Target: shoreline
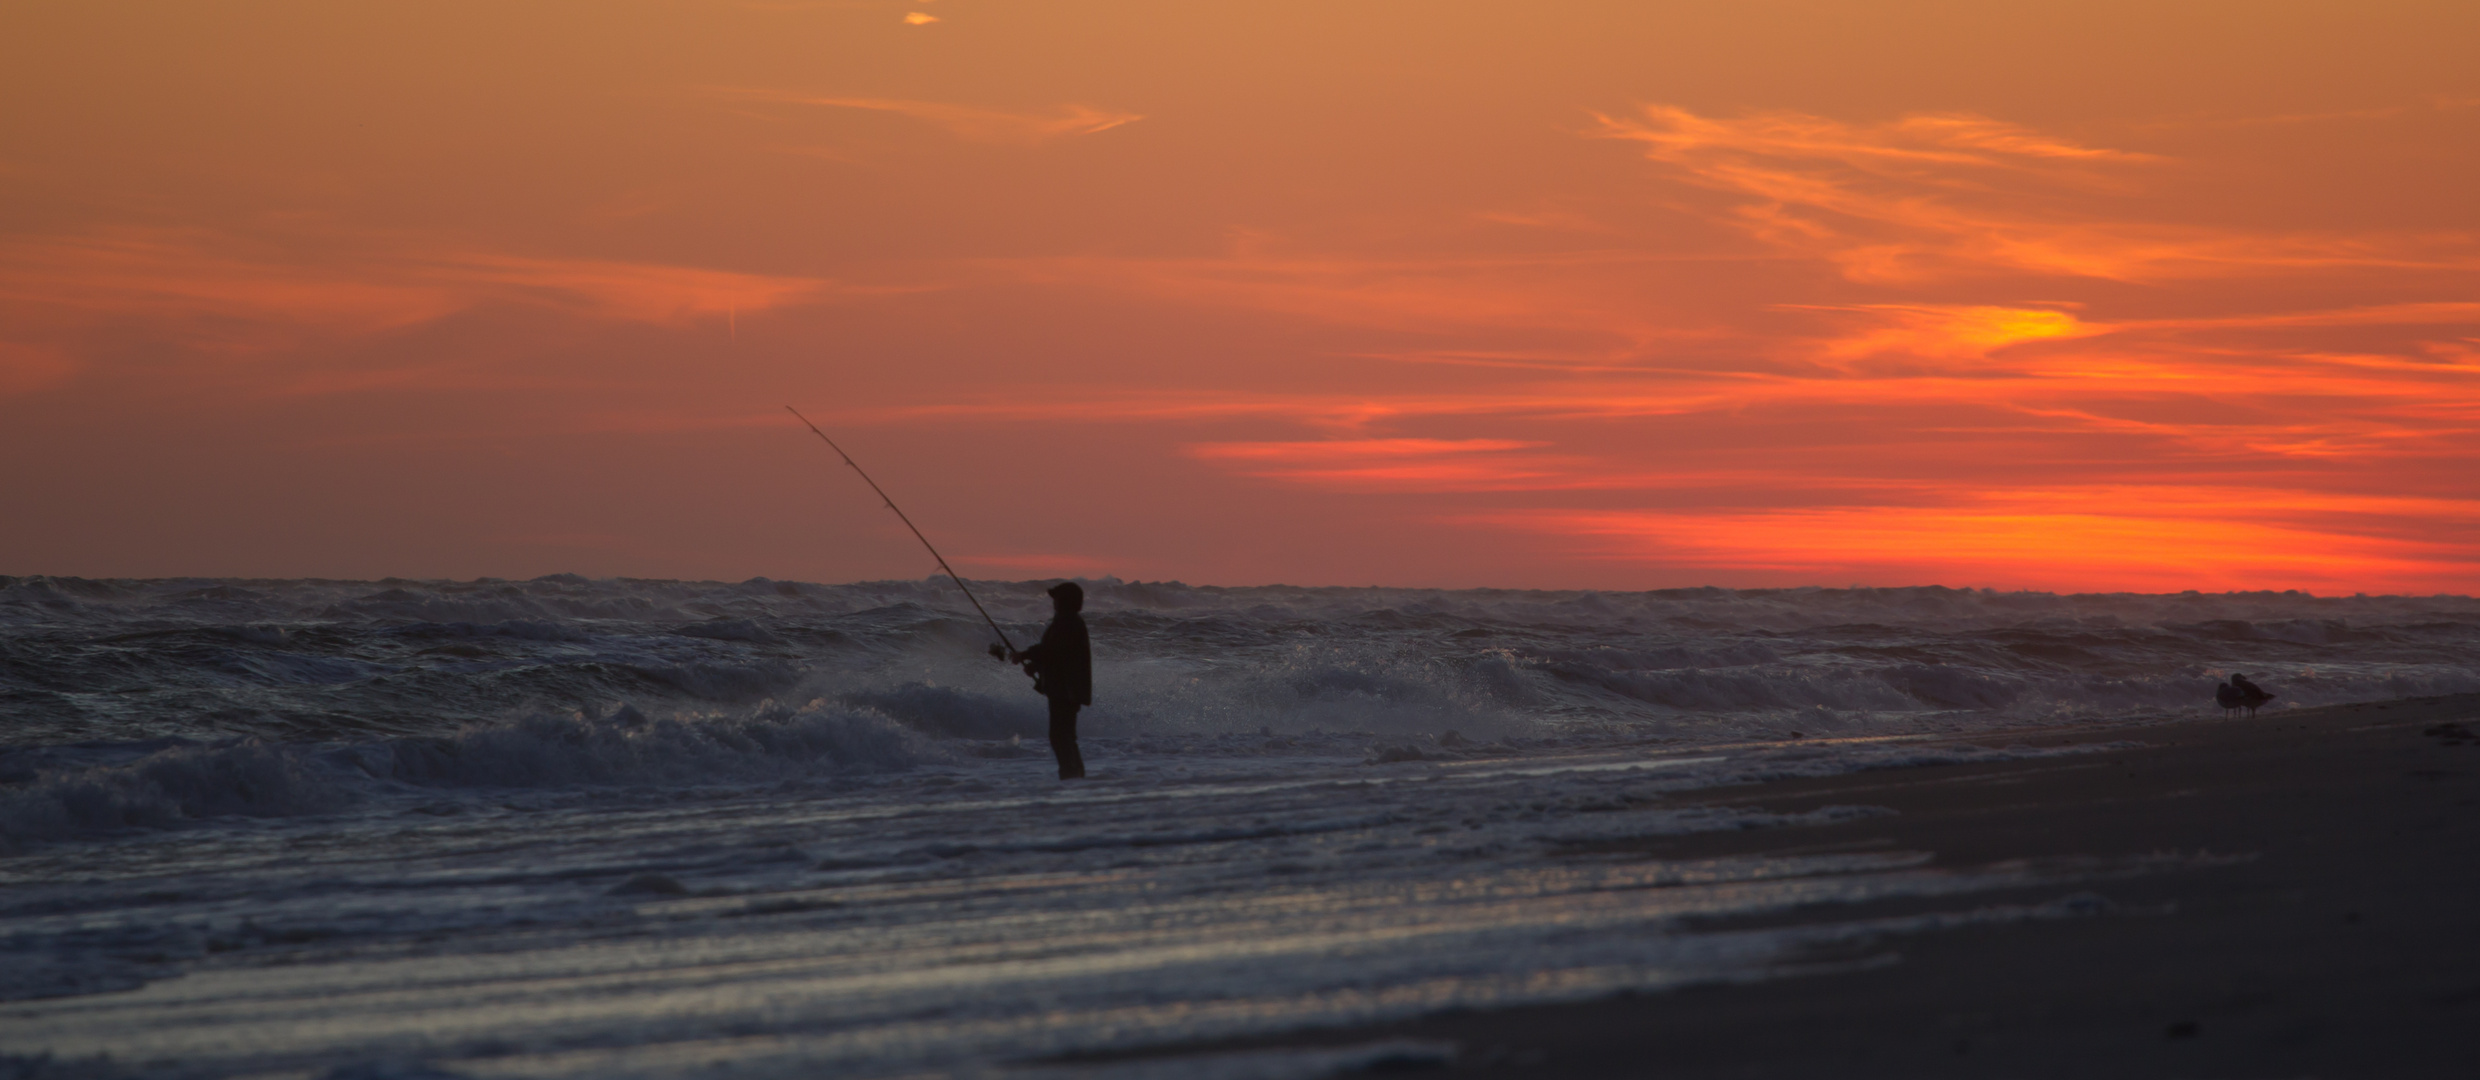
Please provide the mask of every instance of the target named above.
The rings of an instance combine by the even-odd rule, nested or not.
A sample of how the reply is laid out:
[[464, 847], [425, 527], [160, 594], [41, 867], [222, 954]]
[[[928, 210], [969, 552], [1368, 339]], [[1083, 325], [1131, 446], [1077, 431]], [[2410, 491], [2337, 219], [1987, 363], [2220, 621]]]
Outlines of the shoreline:
[[[2480, 734], [2480, 693], [2289, 710], [2248, 719], [2070, 729], [2012, 739], [2031, 748], [2095, 747], [2088, 752], [1991, 762], [1924, 765], [1679, 792], [1677, 805], [1798, 813], [1830, 805], [1876, 805], [1893, 815], [1575, 847], [1561, 857], [1679, 860], [1841, 852], [1924, 852], [1935, 869], [1966, 870], [2010, 862], [2150, 861], [2164, 865], [2136, 876], [2097, 872], [2083, 887], [2102, 899], [2096, 915], [1886, 934], [1766, 981], [1689, 987], [1570, 1003], [1452, 1012], [1397, 1022], [1048, 1059], [1057, 1066], [1393, 1043], [1455, 1046], [1452, 1056], [1406, 1063], [1461, 1073], [1575, 1077], [2036, 1076], [2466, 1077], [2474, 1067], [2469, 1033], [2480, 1020], [2480, 740], [2454, 736], [2451, 724]], [[2074, 888], [2051, 885], [2014, 894], [1830, 905], [1685, 924], [1688, 931], [1773, 929], [2051, 901]]]

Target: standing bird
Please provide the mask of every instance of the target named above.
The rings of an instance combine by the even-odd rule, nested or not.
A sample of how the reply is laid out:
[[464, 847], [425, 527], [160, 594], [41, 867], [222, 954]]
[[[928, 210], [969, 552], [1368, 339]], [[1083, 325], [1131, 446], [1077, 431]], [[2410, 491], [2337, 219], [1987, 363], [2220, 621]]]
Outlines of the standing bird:
[[2245, 706], [2245, 693], [2225, 680], [2218, 684], [2215, 693], [2216, 700], [2226, 718]]
[[2238, 691], [2240, 705], [2245, 709], [2248, 716], [2255, 716], [2258, 708], [2276, 696], [2251, 682], [2245, 675], [2234, 673], [2231, 678], [2231, 686]]

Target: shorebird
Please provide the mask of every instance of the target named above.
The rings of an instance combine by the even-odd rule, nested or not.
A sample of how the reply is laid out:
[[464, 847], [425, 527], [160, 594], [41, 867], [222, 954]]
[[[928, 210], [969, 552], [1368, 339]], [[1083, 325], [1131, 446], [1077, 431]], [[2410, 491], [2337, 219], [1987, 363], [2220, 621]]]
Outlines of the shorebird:
[[2233, 673], [2230, 684], [2238, 693], [2240, 706], [2246, 710], [2247, 715], [2253, 717], [2260, 706], [2273, 699], [2275, 695], [2264, 690], [2252, 682], [2243, 674]]
[[2225, 681], [2218, 684], [2215, 693], [2216, 700], [2226, 717], [2245, 706], [2245, 694], [2229, 682]]

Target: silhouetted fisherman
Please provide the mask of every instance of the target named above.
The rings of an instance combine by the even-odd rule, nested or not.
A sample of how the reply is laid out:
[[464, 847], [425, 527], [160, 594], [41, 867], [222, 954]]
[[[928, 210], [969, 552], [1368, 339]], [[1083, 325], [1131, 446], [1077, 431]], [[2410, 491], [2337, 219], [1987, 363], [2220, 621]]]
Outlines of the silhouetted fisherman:
[[1081, 617], [1083, 590], [1075, 582], [1063, 582], [1048, 589], [1056, 611], [1038, 643], [1023, 651], [1008, 653], [1007, 659], [1018, 663], [1035, 679], [1034, 689], [1049, 701], [1049, 736], [1062, 780], [1082, 779], [1086, 772], [1076, 740], [1076, 719], [1079, 708], [1092, 702], [1091, 650], [1087, 627]]
[[2258, 708], [2276, 696], [2266, 691], [2248, 679], [2245, 675], [2233, 673], [2230, 684], [2240, 693], [2240, 703], [2249, 717], [2256, 715]]

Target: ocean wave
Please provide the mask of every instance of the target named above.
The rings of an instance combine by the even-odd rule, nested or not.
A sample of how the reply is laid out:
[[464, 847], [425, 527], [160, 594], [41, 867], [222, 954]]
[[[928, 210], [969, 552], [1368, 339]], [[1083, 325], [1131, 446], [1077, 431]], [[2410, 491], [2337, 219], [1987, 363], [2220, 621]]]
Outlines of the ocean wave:
[[1047, 733], [1047, 710], [1028, 694], [1011, 700], [924, 683], [910, 683], [883, 690], [854, 692], [843, 695], [840, 700], [848, 706], [874, 711], [912, 729], [933, 736], [989, 740], [1042, 737]]
[[341, 743], [280, 743], [257, 739], [164, 747], [134, 758], [90, 763], [93, 758], [127, 757], [127, 748], [95, 747], [83, 755], [51, 753], [33, 769], [0, 770], [0, 780], [15, 781], [0, 791], [0, 851], [14, 851], [42, 841], [139, 829], [169, 829], [217, 818], [295, 816], [330, 813], [409, 789], [523, 789], [732, 784], [903, 771], [956, 756], [920, 729], [872, 709], [770, 707], [752, 715], [650, 717], [631, 705], [604, 716], [533, 715], [502, 724], [473, 726], [450, 735]]
[[[1101, 579], [1085, 583], [1098, 663], [1096, 702], [1081, 722], [1095, 734], [1353, 731], [1412, 736], [1452, 729], [1483, 736], [1648, 726], [1666, 735], [1737, 736], [1824, 711], [1864, 728], [1935, 716], [1941, 726], [2113, 715], [2210, 714], [2214, 683], [2240, 670], [2276, 691], [2279, 707], [2480, 687], [2480, 602], [2464, 597], [2318, 597], [2297, 593], [2059, 595], [1968, 589], [1677, 589], [1636, 592], [1200, 586]], [[769, 699], [833, 701], [939, 738], [1032, 737], [1042, 709], [1016, 671], [983, 655], [992, 632], [945, 579], [821, 585], [757, 578], [731, 583], [549, 577], [525, 581], [121, 580], [0, 577], [0, 727], [19, 745], [174, 736], [209, 742], [252, 736], [286, 742], [453, 733], [520, 714], [604, 714], [622, 700], [653, 712], [746, 711]], [[974, 589], [1004, 631], [1020, 644], [1038, 634], [1050, 610], [1041, 582], [977, 582]]]
[[38, 841], [77, 835], [145, 828], [169, 828], [206, 819], [228, 817], [282, 817], [333, 811], [354, 800], [352, 794], [333, 773], [297, 748], [250, 741], [228, 746], [180, 746], [155, 752], [133, 763], [44, 771], [18, 788], [0, 793], [0, 851], [14, 851]]

